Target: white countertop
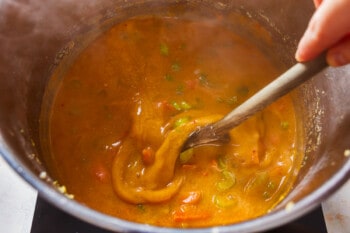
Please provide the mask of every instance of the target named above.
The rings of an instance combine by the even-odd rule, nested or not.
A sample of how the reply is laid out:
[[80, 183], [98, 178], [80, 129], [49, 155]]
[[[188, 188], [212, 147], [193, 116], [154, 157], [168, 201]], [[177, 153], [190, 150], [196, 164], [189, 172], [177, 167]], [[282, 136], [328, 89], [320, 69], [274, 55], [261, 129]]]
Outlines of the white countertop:
[[[30, 233], [36, 200], [37, 192], [14, 172], [0, 155], [0, 232], [13, 233]], [[328, 233], [350, 233], [350, 182], [348, 182], [336, 193], [328, 200], [322, 204], [322, 206], [326, 222]]]
[[0, 154], [0, 232], [9, 233], [30, 233], [31, 226], [36, 202], [37, 192], [28, 184], [16, 173], [12, 169], [4, 160]]
[[323, 213], [324, 215], [328, 233], [350, 233], [350, 181], [349, 181], [339, 190], [330, 198], [322, 204]]

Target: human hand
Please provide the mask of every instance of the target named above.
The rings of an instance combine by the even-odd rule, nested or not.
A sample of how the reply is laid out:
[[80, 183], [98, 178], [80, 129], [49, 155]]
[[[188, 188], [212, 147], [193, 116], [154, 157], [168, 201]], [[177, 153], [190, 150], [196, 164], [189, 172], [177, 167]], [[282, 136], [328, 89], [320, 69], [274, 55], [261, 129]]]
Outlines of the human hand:
[[314, 3], [317, 9], [312, 17], [304, 34], [299, 43], [295, 57], [300, 62], [311, 60], [321, 53], [327, 50], [327, 61], [330, 66], [340, 66], [350, 63], [350, 0], [314, 0]]

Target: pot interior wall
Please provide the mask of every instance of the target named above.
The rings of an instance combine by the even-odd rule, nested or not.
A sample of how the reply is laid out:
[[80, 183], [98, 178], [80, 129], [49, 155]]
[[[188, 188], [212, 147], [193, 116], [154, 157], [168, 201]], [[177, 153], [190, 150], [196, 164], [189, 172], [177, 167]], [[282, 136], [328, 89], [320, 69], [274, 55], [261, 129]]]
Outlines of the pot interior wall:
[[[254, 0], [218, 1], [113, 1], [106, 0], [96, 1], [46, 1], [29, 0], [5, 2], [0, 4], [0, 70], [0, 125], [1, 135], [0, 140], [1, 152], [13, 167], [36, 187], [52, 185], [37, 178], [41, 171], [45, 171], [45, 166], [40, 162], [41, 148], [39, 138], [39, 119], [44, 91], [51, 73], [64, 57], [69, 55], [78, 39], [90, 31], [101, 32], [110, 25], [127, 17], [145, 14], [185, 14], [193, 10], [202, 15], [236, 12], [257, 21], [269, 31], [273, 43], [268, 50], [276, 54], [285, 65], [290, 67], [294, 62], [294, 53], [298, 39], [302, 34], [313, 11], [312, 1], [294, 0], [286, 0], [282, 5], [280, 0], [263, 1], [258, 4]], [[304, 125], [299, 125], [305, 147], [306, 158], [293, 191], [275, 210], [284, 209], [288, 202], [298, 202], [317, 190], [348, 164], [348, 158], [344, 156], [344, 151], [350, 147], [350, 99], [346, 89], [350, 87], [350, 67], [346, 67], [339, 69], [329, 69], [295, 91], [295, 102]], [[342, 176], [318, 197], [326, 197], [346, 179]], [[95, 25], [106, 25], [100, 28]], [[317, 200], [312, 200], [315, 205]]]

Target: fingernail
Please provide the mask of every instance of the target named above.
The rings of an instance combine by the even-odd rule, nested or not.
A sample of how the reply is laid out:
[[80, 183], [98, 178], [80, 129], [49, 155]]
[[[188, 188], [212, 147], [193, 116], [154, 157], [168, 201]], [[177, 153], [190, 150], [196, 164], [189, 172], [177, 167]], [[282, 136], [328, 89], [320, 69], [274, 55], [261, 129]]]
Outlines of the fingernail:
[[302, 60], [302, 57], [300, 52], [298, 49], [295, 54], [295, 59], [299, 62], [303, 61]]
[[328, 54], [327, 59], [328, 64], [331, 66], [341, 66], [347, 64], [348, 62], [346, 58], [342, 53], [337, 52], [335, 53]]
[[308, 48], [305, 45], [305, 35], [300, 41], [297, 47], [297, 50], [295, 54], [295, 57], [298, 62], [300, 62], [304, 61], [305, 57], [305, 48]]

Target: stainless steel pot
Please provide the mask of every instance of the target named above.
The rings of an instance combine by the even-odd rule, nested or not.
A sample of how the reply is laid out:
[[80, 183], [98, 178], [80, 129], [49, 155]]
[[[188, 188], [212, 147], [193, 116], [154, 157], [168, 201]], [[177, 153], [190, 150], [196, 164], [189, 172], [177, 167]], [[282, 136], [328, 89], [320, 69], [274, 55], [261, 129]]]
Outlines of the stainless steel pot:
[[[39, 139], [39, 117], [45, 87], [52, 70], [70, 51], [73, 45], [72, 40], [92, 30], [105, 30], [97, 26], [111, 24], [132, 16], [147, 14], [160, 14], [164, 12], [176, 14], [194, 11], [204, 15], [211, 11], [221, 15], [233, 11], [251, 18], [267, 28], [274, 43], [269, 50], [275, 53], [288, 66], [294, 63], [293, 57], [297, 42], [302, 34], [313, 11], [312, 1], [298, 0], [267, 0], [263, 1], [245, 0], [223, 0], [219, 1], [201, 0], [157, 0], [130, 1], [126, 0], [48, 1], [30, 0], [24, 1], [16, 0], [8, 1], [0, 1], [0, 152], [13, 169], [37, 190], [42, 197], [57, 207], [81, 219], [106, 229], [115, 231], [166, 232], [176, 232], [180, 229], [163, 228], [129, 222], [100, 213], [62, 195], [52, 183], [50, 176], [45, 176], [45, 167], [41, 159], [41, 147]], [[297, 90], [295, 94], [295, 104], [304, 123], [300, 128], [305, 154], [304, 164], [292, 191], [272, 212], [264, 216], [237, 224], [200, 229], [181, 229], [182, 232], [254, 232], [266, 230], [288, 222], [310, 211], [328, 197], [347, 180], [350, 174], [350, 162], [344, 151], [350, 149], [350, 66], [337, 69], [328, 69]]]

